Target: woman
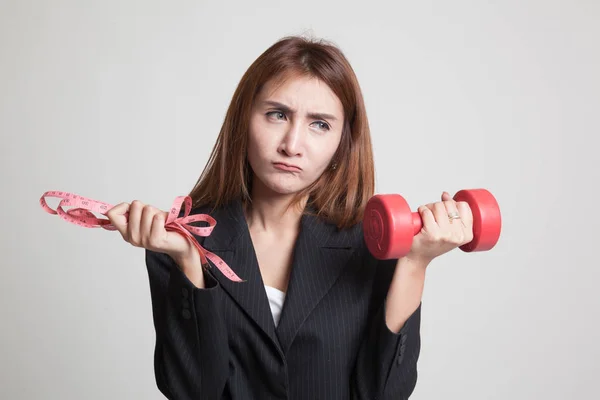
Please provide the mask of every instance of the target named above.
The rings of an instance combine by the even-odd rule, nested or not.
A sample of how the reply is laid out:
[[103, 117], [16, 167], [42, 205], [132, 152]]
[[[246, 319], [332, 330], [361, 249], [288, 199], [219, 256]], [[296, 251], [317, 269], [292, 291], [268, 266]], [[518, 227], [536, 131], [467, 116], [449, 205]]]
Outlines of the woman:
[[[445, 191], [440, 202], [418, 207], [425, 224], [406, 258], [380, 261], [370, 255], [363, 240], [361, 220], [365, 205], [374, 192], [374, 169], [369, 127], [363, 99], [355, 74], [341, 51], [327, 42], [287, 36], [266, 50], [248, 69], [235, 92], [210, 160], [190, 195], [193, 200], [192, 214], [209, 214], [218, 222], [209, 237], [194, 236], [205, 249], [221, 257], [244, 282], [233, 282], [217, 268], [203, 268], [198, 250], [180, 234], [164, 230], [167, 213], [138, 201], [118, 204], [107, 215], [128, 243], [145, 248], [156, 334], [155, 365], [156, 382], [161, 392], [169, 399], [408, 399], [416, 386], [419, 351], [421, 299], [426, 269], [433, 258], [472, 240], [471, 214], [467, 204], [454, 202]], [[458, 211], [464, 224], [451, 224], [448, 217]]]

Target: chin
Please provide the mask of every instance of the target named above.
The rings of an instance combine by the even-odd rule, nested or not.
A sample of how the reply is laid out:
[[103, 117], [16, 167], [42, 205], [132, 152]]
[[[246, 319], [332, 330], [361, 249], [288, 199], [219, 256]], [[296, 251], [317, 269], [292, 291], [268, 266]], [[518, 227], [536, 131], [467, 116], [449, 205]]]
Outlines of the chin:
[[308, 186], [298, 176], [290, 175], [284, 176], [286, 175], [276, 174], [274, 177], [273, 175], [266, 177], [259, 177], [260, 182], [261, 186], [263, 186], [268, 190], [277, 194], [284, 195], [291, 195], [296, 193], [302, 190]]
[[304, 188], [304, 186], [294, 185], [287, 185], [275, 182], [267, 185], [266, 185], [269, 190], [275, 193], [283, 195], [290, 195], [294, 194], [298, 192]]

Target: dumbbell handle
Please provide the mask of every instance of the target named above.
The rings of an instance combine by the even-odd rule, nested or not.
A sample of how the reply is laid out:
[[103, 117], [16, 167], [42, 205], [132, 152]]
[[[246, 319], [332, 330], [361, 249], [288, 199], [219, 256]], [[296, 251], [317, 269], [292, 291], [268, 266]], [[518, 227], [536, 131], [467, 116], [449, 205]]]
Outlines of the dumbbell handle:
[[419, 212], [412, 212], [411, 214], [412, 218], [413, 230], [413, 235], [416, 236], [421, 230], [423, 226], [423, 223], [422, 218]]

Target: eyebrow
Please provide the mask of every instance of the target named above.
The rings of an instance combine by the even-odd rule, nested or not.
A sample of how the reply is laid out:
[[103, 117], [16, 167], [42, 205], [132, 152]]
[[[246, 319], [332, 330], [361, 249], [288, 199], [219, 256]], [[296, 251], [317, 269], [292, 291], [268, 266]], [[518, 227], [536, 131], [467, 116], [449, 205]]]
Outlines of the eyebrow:
[[[267, 100], [262, 102], [264, 105], [268, 105], [279, 108], [286, 113], [291, 113], [293, 114], [297, 112], [288, 106], [282, 103], [275, 101]], [[337, 121], [336, 117], [330, 114], [324, 113], [310, 112], [306, 114], [306, 116], [313, 119], [322, 119], [326, 120]]]

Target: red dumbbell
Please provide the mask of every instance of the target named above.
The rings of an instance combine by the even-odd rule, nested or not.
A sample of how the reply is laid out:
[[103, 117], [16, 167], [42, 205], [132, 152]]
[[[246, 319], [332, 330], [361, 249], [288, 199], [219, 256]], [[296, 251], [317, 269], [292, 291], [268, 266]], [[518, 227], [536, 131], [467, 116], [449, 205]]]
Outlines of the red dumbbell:
[[[363, 227], [364, 236], [368, 249], [375, 258], [382, 260], [400, 258], [409, 253], [414, 236], [420, 232], [423, 224], [420, 214], [416, 212], [411, 212], [409, 205], [403, 197], [397, 194], [381, 194], [371, 197], [367, 203], [364, 216]], [[453, 198], [456, 201], [464, 201], [468, 203], [473, 215], [473, 240], [459, 248], [465, 252], [484, 251], [492, 249], [498, 241], [501, 230], [501, 216], [499, 206], [493, 195], [485, 189], [460, 190]]]

